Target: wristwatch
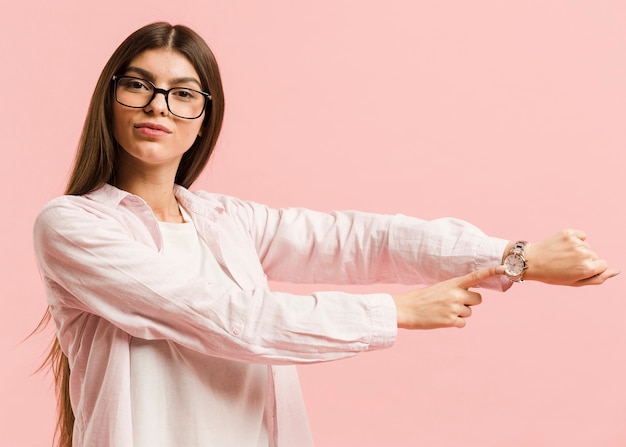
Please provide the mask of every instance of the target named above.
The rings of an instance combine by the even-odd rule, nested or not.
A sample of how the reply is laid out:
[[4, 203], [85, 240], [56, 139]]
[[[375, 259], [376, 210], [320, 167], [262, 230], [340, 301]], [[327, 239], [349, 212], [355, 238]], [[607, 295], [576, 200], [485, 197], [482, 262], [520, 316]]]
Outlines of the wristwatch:
[[527, 261], [526, 261], [524, 249], [528, 242], [526, 241], [517, 241], [507, 256], [505, 258], [503, 264], [505, 268], [505, 273], [511, 281], [518, 282], [523, 282], [523, 277], [528, 267]]

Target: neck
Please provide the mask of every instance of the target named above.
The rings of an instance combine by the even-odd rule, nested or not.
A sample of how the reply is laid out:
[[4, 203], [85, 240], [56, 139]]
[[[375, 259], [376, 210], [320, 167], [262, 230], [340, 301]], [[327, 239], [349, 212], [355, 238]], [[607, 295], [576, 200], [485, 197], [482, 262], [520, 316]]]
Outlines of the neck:
[[130, 173], [127, 164], [126, 168], [118, 169], [116, 173], [116, 181], [115, 186], [140, 197], [150, 206], [157, 220], [164, 222], [173, 222], [178, 223], [184, 221], [174, 194], [174, 186], [175, 170], [157, 170], [149, 171], [143, 170]]

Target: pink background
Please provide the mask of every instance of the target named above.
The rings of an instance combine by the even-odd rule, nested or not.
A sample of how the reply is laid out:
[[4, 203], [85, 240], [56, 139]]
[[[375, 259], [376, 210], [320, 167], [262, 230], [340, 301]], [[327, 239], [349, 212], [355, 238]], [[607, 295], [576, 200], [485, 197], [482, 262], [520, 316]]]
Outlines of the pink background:
[[[536, 0], [519, 2], [494, 0], [375, 1], [181, 1], [33, 2], [26, 0], [3, 5], [0, 31], [2, 152], [1, 289], [0, 446], [48, 446], [53, 426], [53, 400], [49, 378], [31, 374], [41, 359], [51, 332], [23, 341], [43, 313], [45, 304], [30, 242], [32, 221], [43, 204], [63, 191], [92, 88], [106, 59], [126, 35], [143, 24], [160, 19], [191, 25], [207, 39], [220, 61], [227, 97], [227, 115], [219, 150], [198, 186], [277, 206], [299, 205], [325, 210], [350, 208], [431, 218], [450, 215], [469, 220], [494, 236], [535, 240], [568, 226], [586, 230], [592, 247], [615, 267], [626, 268], [625, 229], [626, 4], [623, 0]], [[505, 294], [486, 292], [467, 329], [403, 333], [392, 350], [365, 354], [349, 360], [299, 368], [312, 426], [318, 447], [381, 446], [625, 447], [626, 443], [626, 309], [624, 273], [600, 288], [573, 289], [526, 283]], [[404, 287], [379, 286], [364, 290], [403, 291]], [[279, 286], [304, 291], [311, 287]]]

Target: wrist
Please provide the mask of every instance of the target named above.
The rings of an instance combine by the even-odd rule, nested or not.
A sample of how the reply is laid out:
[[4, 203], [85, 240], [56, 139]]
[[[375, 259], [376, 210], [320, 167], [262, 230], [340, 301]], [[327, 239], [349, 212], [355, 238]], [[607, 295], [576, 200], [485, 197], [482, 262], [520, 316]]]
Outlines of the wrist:
[[402, 307], [403, 296], [396, 294], [392, 294], [391, 297], [393, 301], [396, 308], [396, 312], [397, 328], [406, 328], [407, 326], [405, 317], [406, 315], [403, 305]]

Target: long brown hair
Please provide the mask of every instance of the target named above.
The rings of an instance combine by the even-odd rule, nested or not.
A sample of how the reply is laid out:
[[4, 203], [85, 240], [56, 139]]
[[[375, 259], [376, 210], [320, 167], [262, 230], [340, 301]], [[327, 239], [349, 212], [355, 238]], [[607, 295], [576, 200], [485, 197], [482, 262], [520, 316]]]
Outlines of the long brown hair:
[[[221, 128], [224, 111], [224, 96], [218, 66], [211, 50], [200, 36], [188, 27], [159, 22], [147, 25], [132, 33], [115, 51], [102, 71], [91, 99], [79, 144], [73, 168], [65, 193], [71, 195], [81, 195], [91, 192], [106, 183], [115, 184], [116, 156], [119, 149], [113, 134], [112, 117], [112, 76], [122, 74], [134, 58], [144, 51], [151, 49], [165, 48], [178, 51], [190, 61], [199, 75], [203, 90], [210, 92], [213, 99], [207, 103], [201, 134], [183, 156], [175, 178], [177, 184], [188, 187], [196, 180], [207, 163], [217, 141]], [[69, 388], [70, 364], [56, 337], [42, 367], [51, 368], [54, 377], [58, 411], [55, 440], [59, 447], [71, 447], [74, 422], [75, 418], [71, 408]], [[49, 308], [38, 327], [43, 327], [51, 320]]]

